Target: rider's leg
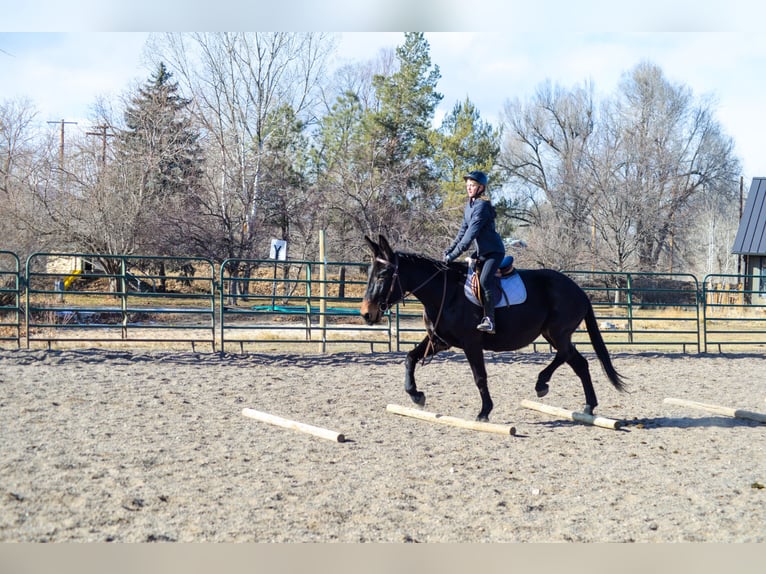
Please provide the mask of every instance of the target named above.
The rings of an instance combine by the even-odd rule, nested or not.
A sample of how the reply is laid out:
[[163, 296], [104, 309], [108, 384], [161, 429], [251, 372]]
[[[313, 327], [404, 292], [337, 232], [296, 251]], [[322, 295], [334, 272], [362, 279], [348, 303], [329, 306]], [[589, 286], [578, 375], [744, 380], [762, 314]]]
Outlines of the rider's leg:
[[500, 263], [502, 259], [502, 254], [491, 255], [484, 260], [481, 270], [480, 279], [482, 302], [484, 312], [484, 316], [477, 329], [491, 334], [495, 332], [495, 319], [494, 290], [497, 280], [495, 276]]

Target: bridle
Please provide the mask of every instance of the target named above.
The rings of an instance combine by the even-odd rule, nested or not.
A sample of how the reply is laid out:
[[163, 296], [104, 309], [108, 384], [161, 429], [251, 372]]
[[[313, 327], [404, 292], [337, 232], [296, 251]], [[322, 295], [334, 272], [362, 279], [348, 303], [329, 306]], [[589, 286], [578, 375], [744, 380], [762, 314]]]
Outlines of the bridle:
[[[423, 365], [425, 365], [429, 350], [434, 344], [433, 339], [435, 335], [437, 338], [436, 331], [440, 320], [446, 299], [447, 283], [447, 267], [437, 268], [435, 272], [419, 285], [406, 293], [402, 288], [399, 273], [399, 256], [395, 253], [394, 269], [388, 293], [384, 302], [378, 304], [383, 313], [409, 296], [415, 293], [433, 280], [438, 274], [443, 273], [444, 275], [442, 299], [439, 308], [436, 319], [433, 324], [433, 330], [428, 332], [429, 345], [423, 357]], [[390, 301], [394, 288], [395, 283], [399, 287], [400, 297], [394, 302]], [[376, 257], [376, 261], [390, 267], [391, 262], [382, 258]]]
[[[439, 316], [441, 316], [441, 311], [443, 307], [446, 296], [446, 268], [439, 268], [430, 276], [424, 281], [416, 287], [407, 292], [404, 291], [402, 287], [399, 272], [399, 256], [395, 252], [394, 270], [391, 279], [391, 283], [385, 301], [379, 304], [381, 311], [385, 313], [390, 308], [404, 300], [410, 295], [414, 294], [426, 285], [440, 273], [445, 273], [444, 280], [444, 291], [439, 312]], [[390, 301], [395, 285], [398, 285], [400, 297], [394, 301]], [[376, 261], [390, 267], [392, 262], [378, 257]]]

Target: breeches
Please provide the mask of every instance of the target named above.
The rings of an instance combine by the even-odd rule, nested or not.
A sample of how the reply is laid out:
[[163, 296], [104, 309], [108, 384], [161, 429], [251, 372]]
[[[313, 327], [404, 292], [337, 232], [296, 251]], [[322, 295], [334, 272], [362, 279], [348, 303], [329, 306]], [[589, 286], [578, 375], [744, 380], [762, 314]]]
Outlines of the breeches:
[[496, 277], [496, 273], [504, 256], [503, 254], [494, 254], [486, 257], [482, 265], [479, 279], [482, 290], [482, 297], [491, 293], [497, 281]]

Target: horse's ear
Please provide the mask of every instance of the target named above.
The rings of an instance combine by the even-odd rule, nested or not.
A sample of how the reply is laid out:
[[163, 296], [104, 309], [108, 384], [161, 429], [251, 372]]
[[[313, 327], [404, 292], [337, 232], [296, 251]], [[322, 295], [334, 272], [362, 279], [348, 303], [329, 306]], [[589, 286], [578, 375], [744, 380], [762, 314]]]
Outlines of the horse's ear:
[[379, 237], [379, 244], [384, 253], [387, 260], [392, 262], [395, 258], [393, 250], [385, 237], [381, 234]]
[[371, 239], [366, 235], [365, 234], [364, 238], [372, 250], [375, 257], [379, 257], [381, 251], [379, 245], [377, 244]]

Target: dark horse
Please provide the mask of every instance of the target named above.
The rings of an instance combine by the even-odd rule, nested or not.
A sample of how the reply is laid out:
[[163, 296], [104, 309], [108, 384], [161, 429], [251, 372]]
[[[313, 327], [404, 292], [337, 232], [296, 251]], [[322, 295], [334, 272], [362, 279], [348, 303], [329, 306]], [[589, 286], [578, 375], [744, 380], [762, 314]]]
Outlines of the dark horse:
[[599, 329], [590, 301], [582, 289], [566, 275], [550, 269], [517, 270], [526, 285], [527, 297], [523, 303], [496, 309], [496, 334], [491, 335], [475, 330], [481, 318], [481, 307], [472, 304], [465, 296], [463, 287], [468, 269], [465, 263], [446, 264], [424, 256], [393, 251], [385, 237], [381, 235], [378, 243], [365, 236], [374, 254], [374, 258], [360, 311], [367, 324], [377, 324], [388, 309], [411, 293], [423, 304], [428, 335], [406, 357], [405, 389], [415, 403], [421, 406], [425, 405], [425, 394], [417, 390], [414, 375], [415, 367], [418, 361], [454, 346], [462, 349], [470, 365], [482, 402], [477, 420], [488, 420], [493, 405], [488, 388], [483, 350], [500, 351], [516, 350], [530, 344], [541, 334], [557, 350], [553, 362], [539, 373], [535, 388], [538, 397], [546, 396], [553, 372], [563, 363], [567, 362], [581, 380], [586, 400], [584, 412], [591, 414], [598, 404], [587, 361], [577, 350], [571, 340], [572, 334], [584, 320], [593, 347], [609, 380], [616, 389], [625, 390], [622, 379], [613, 366]]

